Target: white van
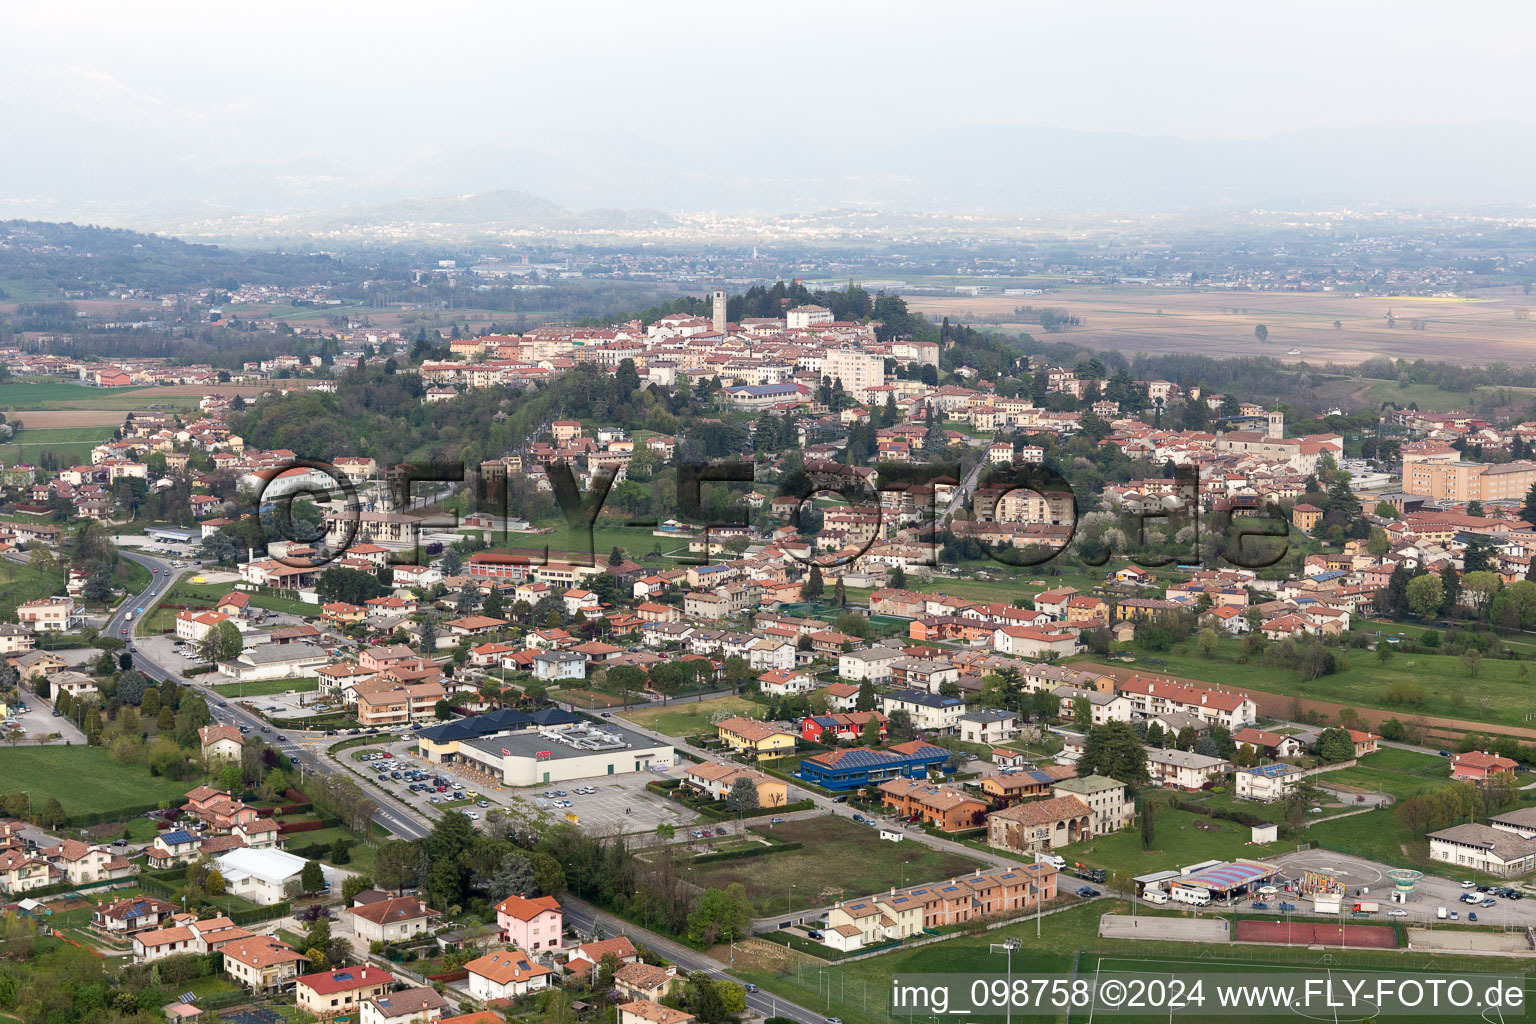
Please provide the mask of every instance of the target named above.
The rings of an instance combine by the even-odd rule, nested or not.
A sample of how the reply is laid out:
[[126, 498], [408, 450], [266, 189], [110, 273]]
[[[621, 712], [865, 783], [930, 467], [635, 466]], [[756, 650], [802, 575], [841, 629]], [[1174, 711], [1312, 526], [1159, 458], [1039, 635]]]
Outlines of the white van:
[[1039, 863], [1046, 863], [1059, 870], [1063, 869], [1065, 865], [1065, 861], [1063, 857], [1057, 854], [1041, 853], [1036, 853], [1036, 861]]
[[1161, 890], [1148, 889], [1143, 894], [1143, 900], [1149, 903], [1160, 905], [1165, 904], [1169, 902], [1169, 894]]
[[1443, 920], [1447, 918], [1448, 916], [1447, 908], [1443, 906], [1437, 907], [1437, 919]]
[[1208, 906], [1211, 901], [1210, 895], [1207, 890], [1188, 887], [1176, 887], [1171, 890], [1171, 897], [1173, 901], [1196, 906]]

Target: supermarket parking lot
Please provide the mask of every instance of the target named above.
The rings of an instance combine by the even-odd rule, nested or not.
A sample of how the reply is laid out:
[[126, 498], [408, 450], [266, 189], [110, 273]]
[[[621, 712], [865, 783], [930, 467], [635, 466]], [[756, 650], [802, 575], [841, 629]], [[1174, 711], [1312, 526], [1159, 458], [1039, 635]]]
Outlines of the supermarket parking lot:
[[[445, 793], [410, 793], [404, 780], [384, 782], [384, 790], [397, 799], [423, 811], [438, 809], [429, 800], [435, 794], [441, 802], [475, 792], [492, 804], [522, 815], [537, 815], [549, 821], [566, 820], [566, 815], [574, 815], [581, 827], [607, 833], [653, 833], [658, 824], [686, 825], [697, 817], [691, 811], [644, 789], [647, 782], [680, 774], [680, 767], [666, 773], [646, 772], [567, 781], [533, 788], [509, 788], [462, 765], [435, 764], [409, 752], [413, 741], [407, 738], [366, 748], [391, 751], [390, 768], [396, 770], [413, 767], [463, 783], [465, 790]], [[371, 777], [375, 774], [353, 757], [355, 750], [342, 751], [337, 759]], [[548, 807], [537, 806], [545, 791], [565, 790], [566, 797], [544, 800]], [[571, 808], [553, 807], [553, 799], [570, 800]], [[574, 790], [590, 786], [597, 791], [590, 795], [576, 795]], [[466, 807], [457, 809], [485, 814], [488, 808]]]

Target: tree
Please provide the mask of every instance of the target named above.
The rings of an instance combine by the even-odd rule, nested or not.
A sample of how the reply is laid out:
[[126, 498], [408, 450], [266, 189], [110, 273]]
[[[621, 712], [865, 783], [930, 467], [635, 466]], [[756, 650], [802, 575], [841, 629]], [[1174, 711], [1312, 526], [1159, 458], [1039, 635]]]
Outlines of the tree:
[[880, 742], [880, 721], [872, 714], [865, 722], [860, 732], [860, 743], [865, 746], [872, 747], [878, 746]]
[[211, 664], [232, 660], [239, 656], [243, 648], [243, 639], [237, 627], [231, 621], [225, 620], [218, 623], [206, 632], [201, 640], [197, 641], [195, 648], [200, 658]]
[[1427, 573], [1413, 578], [1408, 584], [1406, 594], [1408, 607], [1414, 615], [1420, 618], [1431, 618], [1442, 608], [1444, 589], [1439, 577]]
[[855, 711], [874, 711], [876, 704], [876, 696], [872, 681], [867, 678], [861, 681], [855, 703]]
[[[723, 1024], [730, 1019], [730, 1013], [715, 981], [705, 971], [698, 971], [688, 974], [684, 988], [684, 1000], [689, 1011], [703, 1024]], [[690, 934], [693, 929], [690, 922]]]
[[37, 814], [37, 823], [49, 830], [55, 830], [63, 826], [67, 819], [64, 809], [56, 797], [50, 797], [44, 804]]
[[1262, 343], [1267, 341], [1268, 333], [1268, 329], [1266, 325], [1260, 324], [1255, 326], [1254, 331], [1254, 335], [1257, 340]]
[[1501, 577], [1497, 573], [1486, 570], [1468, 571], [1461, 579], [1461, 590], [1466, 600], [1470, 605], [1476, 618], [1482, 620], [1490, 604], [1502, 585]]
[[437, 651], [437, 630], [432, 620], [426, 618], [421, 625], [421, 631], [420, 650], [422, 655], [430, 658], [435, 656]]
[[488, 595], [484, 599], [481, 611], [483, 615], [493, 618], [504, 618], [503, 611], [503, 599], [498, 588], [493, 587]]
[[727, 793], [723, 802], [726, 809], [734, 813], [743, 813], [756, 810], [759, 806], [759, 796], [756, 784], [752, 779], [743, 776], [736, 779]]
[[529, 897], [540, 895], [532, 859], [525, 851], [516, 850], [507, 854], [486, 886], [486, 893], [490, 899], [498, 901], [514, 895]]
[[378, 884], [386, 890], [398, 892], [417, 883], [420, 859], [412, 843], [402, 840], [390, 840], [381, 845], [375, 858], [374, 874]]
[[1155, 804], [1149, 799], [1144, 798], [1141, 802], [1140, 837], [1143, 850], [1152, 850], [1155, 836]]
[[741, 937], [747, 934], [750, 916], [750, 906], [742, 883], [731, 883], [725, 890], [707, 889], [700, 898], [697, 909], [688, 917], [687, 931], [689, 943], [702, 947]]
[[320, 862], [316, 860], [307, 860], [301, 872], [300, 883], [302, 890], [307, 894], [317, 893], [323, 889], [325, 885], [324, 875]]
[[349, 875], [343, 882], [342, 891], [342, 902], [344, 906], [350, 906], [358, 894], [369, 889], [373, 888], [374, 882], [369, 876], [361, 874]]
[[1074, 699], [1072, 703], [1073, 711], [1073, 728], [1085, 732], [1092, 728], [1092, 707], [1087, 698], [1081, 696]]
[[1095, 774], [1118, 780], [1132, 786], [1148, 780], [1146, 751], [1129, 724], [1122, 722], [1108, 722], [1089, 731], [1077, 768], [1080, 778]]
[[445, 698], [436, 702], [434, 709], [435, 718], [439, 721], [448, 721], [452, 716], [452, 709], [449, 703]]
[[806, 601], [815, 601], [820, 599], [824, 591], [823, 578], [819, 566], [812, 565], [808, 575], [801, 588], [801, 598]]
[[1318, 738], [1315, 749], [1318, 756], [1330, 763], [1348, 760], [1354, 757], [1354, 744], [1347, 731], [1341, 728], [1330, 728], [1323, 731]]

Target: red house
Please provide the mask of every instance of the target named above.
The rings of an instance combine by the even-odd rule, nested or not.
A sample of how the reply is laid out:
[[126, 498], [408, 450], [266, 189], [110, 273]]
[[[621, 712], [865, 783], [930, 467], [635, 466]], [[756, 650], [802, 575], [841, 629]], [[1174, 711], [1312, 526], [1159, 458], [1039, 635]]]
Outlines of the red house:
[[881, 741], [886, 737], [886, 716], [876, 711], [851, 712], [809, 716], [801, 720], [801, 737], [809, 741], [831, 745], [842, 739], [856, 739], [861, 736], [866, 723], [872, 718], [877, 722]]
[[1501, 774], [1511, 773], [1517, 766], [1517, 761], [1485, 752], [1473, 752], [1453, 754], [1451, 778], [1457, 781], [1468, 781], [1485, 784]]

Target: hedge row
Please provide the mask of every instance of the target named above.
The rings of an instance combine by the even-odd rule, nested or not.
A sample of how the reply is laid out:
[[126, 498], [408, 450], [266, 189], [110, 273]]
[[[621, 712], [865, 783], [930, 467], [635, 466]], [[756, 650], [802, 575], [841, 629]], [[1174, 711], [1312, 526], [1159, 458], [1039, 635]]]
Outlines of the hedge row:
[[121, 821], [162, 809], [158, 804], [144, 804], [113, 809], [108, 811], [94, 812], [72, 815], [66, 818], [63, 827], [80, 828]]
[[217, 671], [218, 665], [197, 665], [182, 671], [183, 676], [193, 676], [212, 673]]
[[754, 818], [813, 809], [816, 805], [809, 798], [774, 807], [758, 808], [754, 810], [739, 812], [728, 810], [713, 803], [704, 803], [696, 808], [705, 816], [718, 820], [727, 820], [739, 817], [744, 818]]
[[803, 844], [799, 842], [786, 842], [781, 844], [751, 849], [699, 855], [693, 858], [691, 863], [695, 865], [724, 861], [754, 858], [779, 853], [791, 852], [803, 848]]
[[236, 925], [244, 925], [284, 917], [292, 913], [291, 901], [285, 900], [269, 906], [259, 906], [227, 912], [226, 914]]

